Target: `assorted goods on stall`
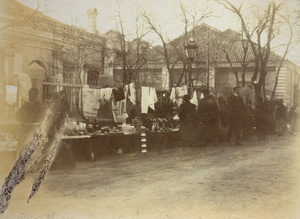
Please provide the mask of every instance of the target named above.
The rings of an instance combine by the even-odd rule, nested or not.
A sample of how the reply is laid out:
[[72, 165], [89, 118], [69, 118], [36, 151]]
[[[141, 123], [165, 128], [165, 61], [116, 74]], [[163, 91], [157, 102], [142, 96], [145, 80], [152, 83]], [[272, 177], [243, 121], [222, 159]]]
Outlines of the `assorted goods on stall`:
[[[147, 131], [170, 131], [179, 125], [173, 121], [173, 117], [163, 118], [155, 117], [153, 113], [149, 113], [150, 110], [155, 113], [155, 105], [158, 100], [155, 88], [142, 86], [140, 91], [136, 91], [134, 83], [132, 83], [122, 88], [91, 88], [87, 85], [84, 85], [82, 89], [82, 105], [84, 120], [76, 121], [70, 118], [67, 118], [65, 123], [65, 134], [70, 136], [74, 135], [97, 134], [133, 134], [141, 132], [140, 127]], [[175, 93], [171, 100], [179, 106], [181, 98], [187, 91], [186, 86], [179, 88], [177, 88]], [[135, 116], [128, 122], [129, 117], [132, 116], [128, 111], [128, 104], [131, 108], [137, 107], [137, 102], [140, 103], [141, 118]], [[141, 125], [136, 125], [138, 120]]]
[[[82, 101], [83, 117], [81, 120], [69, 118], [65, 119], [65, 135], [69, 138], [73, 138], [83, 136], [90, 136], [92, 140], [94, 150], [100, 150], [100, 153], [107, 151], [131, 150], [132, 145], [136, 144], [143, 139], [147, 139], [147, 143], [141, 142], [136, 148], [142, 147], [143, 151], [147, 151], [147, 146], [152, 147], [160, 142], [166, 142], [163, 144], [170, 144], [172, 140], [178, 138], [177, 130], [178, 132], [179, 124], [177, 119], [176, 121], [177, 109], [182, 102], [182, 98], [187, 92], [187, 86], [173, 88], [170, 95], [166, 96], [156, 92], [155, 88], [147, 87], [142, 86], [140, 90], [136, 91], [133, 83], [122, 88], [91, 88], [88, 86], [83, 86], [82, 91]], [[167, 109], [159, 110], [165, 104], [169, 105]], [[97, 146], [101, 142], [102, 147]], [[131, 138], [129, 145], [128, 138]], [[140, 112], [139, 117], [137, 112]], [[164, 99], [162, 102], [162, 95]]]

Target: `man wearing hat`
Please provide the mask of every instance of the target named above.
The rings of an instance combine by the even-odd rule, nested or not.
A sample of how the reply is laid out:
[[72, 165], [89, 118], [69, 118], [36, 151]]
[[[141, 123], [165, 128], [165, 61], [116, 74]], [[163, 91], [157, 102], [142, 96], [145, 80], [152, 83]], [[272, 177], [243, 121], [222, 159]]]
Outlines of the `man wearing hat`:
[[245, 115], [245, 110], [246, 110], [244, 105], [242, 96], [240, 94], [241, 87], [237, 86], [233, 88], [233, 93], [230, 97], [229, 95], [227, 102], [228, 106], [229, 118], [229, 133], [233, 138], [235, 144], [238, 145], [242, 145], [241, 141], [242, 129], [242, 125], [244, 121]]
[[18, 144], [16, 154], [17, 158], [18, 157], [24, 146], [28, 143], [29, 143], [33, 136], [36, 130], [44, 119], [46, 115], [46, 108], [43, 103], [41, 103], [38, 99], [38, 89], [34, 87], [32, 87], [29, 91], [29, 101], [24, 103], [19, 109], [16, 113], [16, 120], [20, 122], [20, 126], [18, 130], [17, 129], [16, 137], [18, 140]]
[[202, 129], [202, 133], [200, 133], [200, 136], [203, 141], [204, 145], [213, 145], [215, 144], [218, 137], [220, 137], [221, 131], [220, 115], [219, 108], [217, 101], [213, 96], [209, 94], [209, 90], [208, 89], [204, 89], [203, 91], [202, 89], [203, 97], [199, 102], [198, 113], [198, 118], [201, 123], [203, 127]]
[[190, 102], [190, 98], [188, 95], [184, 95], [183, 98], [183, 103], [179, 106], [178, 111], [179, 120], [180, 124], [179, 130], [180, 132], [180, 137], [183, 142], [188, 146], [192, 146], [195, 142], [196, 138], [196, 132], [195, 134], [196, 127], [197, 121], [196, 123], [197, 115], [196, 106]]

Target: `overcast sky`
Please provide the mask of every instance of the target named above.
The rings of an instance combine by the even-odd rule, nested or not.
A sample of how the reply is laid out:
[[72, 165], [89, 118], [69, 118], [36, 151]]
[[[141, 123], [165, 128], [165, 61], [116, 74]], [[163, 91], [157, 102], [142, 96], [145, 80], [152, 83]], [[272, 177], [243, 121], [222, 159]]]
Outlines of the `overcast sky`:
[[[72, 24], [82, 28], [88, 29], [88, 21], [86, 11], [90, 8], [96, 8], [98, 12], [97, 27], [99, 33], [103, 34], [112, 29], [115, 30], [117, 27], [114, 19], [115, 13], [114, 9], [118, 8], [117, 0], [39, 0], [40, 6], [39, 11], [55, 19], [67, 24]], [[124, 23], [125, 33], [129, 39], [135, 36], [135, 26], [136, 12], [147, 11], [151, 16], [156, 25], [161, 25], [163, 34], [166, 39], [174, 39], [183, 33], [183, 24], [181, 21], [181, 16], [178, 5], [179, 5], [179, 0], [121, 0], [121, 16]], [[213, 16], [207, 18], [204, 22], [219, 30], [223, 31], [229, 28], [236, 31], [240, 32], [240, 23], [238, 19], [234, 14], [212, 0], [180, 0], [185, 8], [197, 8], [206, 9], [208, 6], [213, 12]], [[246, 12], [251, 10], [251, 5], [259, 5], [261, 9], [266, 0], [231, 0], [237, 6], [243, 2], [243, 7]], [[300, 49], [295, 49], [289, 54], [288, 58], [292, 61], [300, 65], [300, 56], [298, 52]], [[38, 0], [17, 0], [20, 2], [32, 8], [36, 9]], [[290, 10], [294, 10], [297, 5], [298, 0], [287, 0], [286, 7]], [[150, 34], [147, 40], [153, 40], [153, 42], [159, 44], [160, 42], [156, 35]], [[287, 41], [287, 36], [283, 35], [288, 31], [282, 31], [280, 40], [276, 44]], [[295, 31], [296, 38], [300, 38], [299, 31]], [[280, 54], [280, 50], [275, 52]]]

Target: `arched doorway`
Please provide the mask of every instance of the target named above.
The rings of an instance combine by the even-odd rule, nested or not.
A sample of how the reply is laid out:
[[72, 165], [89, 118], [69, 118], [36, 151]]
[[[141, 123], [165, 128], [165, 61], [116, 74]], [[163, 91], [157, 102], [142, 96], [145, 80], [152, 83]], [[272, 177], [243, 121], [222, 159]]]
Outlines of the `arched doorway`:
[[32, 86], [38, 88], [39, 92], [39, 100], [42, 100], [43, 84], [42, 84], [45, 78], [46, 78], [47, 70], [46, 72], [46, 67], [42, 61], [38, 60], [34, 60], [30, 62], [24, 71], [24, 72], [28, 74], [32, 82]]

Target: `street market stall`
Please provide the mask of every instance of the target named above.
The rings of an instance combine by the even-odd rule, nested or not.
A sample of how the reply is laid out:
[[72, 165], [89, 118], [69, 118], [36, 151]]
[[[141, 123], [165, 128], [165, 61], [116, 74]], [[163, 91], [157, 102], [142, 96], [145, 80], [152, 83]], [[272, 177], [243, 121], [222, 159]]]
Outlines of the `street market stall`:
[[[73, 89], [77, 92], [68, 91], [66, 95], [76, 94], [80, 97], [67, 97], [68, 100], [73, 102], [68, 105], [71, 117], [65, 119], [63, 142], [69, 145], [75, 158], [89, 159], [93, 160], [108, 154], [133, 153], [147, 152], [147, 150], [157, 149], [159, 150], [170, 146], [174, 140], [178, 140], [178, 133], [174, 135], [178, 130], [178, 124], [173, 121], [172, 108], [172, 103], [169, 96], [161, 93], [157, 94], [155, 88], [143, 87], [139, 90], [135, 90], [135, 85], [131, 83], [122, 88], [99, 87], [84, 85], [72, 87], [70, 84], [56, 84], [60, 88], [60, 92], [66, 88], [70, 90]], [[73, 101], [78, 99], [76, 112], [82, 112], [81, 115], [74, 113], [74, 107], [77, 103]], [[55, 83], [45, 83], [45, 86], [56, 86]], [[144, 137], [146, 142], [141, 142]], [[145, 133], [145, 137], [140, 136]]]

